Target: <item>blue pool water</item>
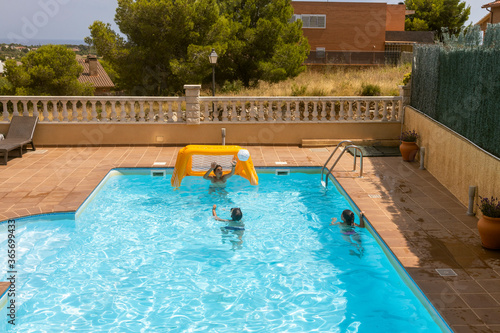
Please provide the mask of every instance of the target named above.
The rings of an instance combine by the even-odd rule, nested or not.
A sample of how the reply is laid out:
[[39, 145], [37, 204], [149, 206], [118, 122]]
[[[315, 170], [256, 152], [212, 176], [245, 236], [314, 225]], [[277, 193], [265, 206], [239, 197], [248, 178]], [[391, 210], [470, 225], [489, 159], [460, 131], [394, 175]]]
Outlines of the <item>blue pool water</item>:
[[[337, 227], [328, 226], [332, 217], [339, 217], [343, 210], [352, 206], [332, 185], [327, 191], [321, 187], [318, 174], [294, 172], [287, 176], [277, 176], [272, 173], [259, 173], [259, 187], [251, 186], [242, 178], [233, 176], [225, 190], [210, 191], [207, 182], [200, 177], [186, 177], [179, 191], [170, 187], [170, 176], [151, 177], [148, 170], [128, 171], [113, 174], [73, 218], [69, 216], [44, 216], [17, 222], [16, 236], [17, 264], [16, 326], [6, 328], [20, 332], [245, 332], [440, 332], [446, 328], [435, 314], [431, 314], [405, 283], [368, 230], [360, 230], [364, 251], [360, 251], [343, 240]], [[217, 204], [219, 217], [230, 218], [230, 208], [241, 207], [245, 232], [222, 232], [223, 223], [211, 218], [212, 204]], [[6, 249], [6, 239], [3, 234], [1, 249]]]

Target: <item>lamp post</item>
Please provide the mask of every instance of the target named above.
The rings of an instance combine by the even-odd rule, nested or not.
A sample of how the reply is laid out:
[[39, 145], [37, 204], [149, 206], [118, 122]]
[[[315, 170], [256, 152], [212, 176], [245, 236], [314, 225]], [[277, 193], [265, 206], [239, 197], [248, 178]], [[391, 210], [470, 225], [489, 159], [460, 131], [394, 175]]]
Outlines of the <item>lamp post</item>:
[[[209, 61], [212, 65], [212, 86], [213, 96], [215, 96], [215, 64], [216, 66], [218, 56], [213, 47], [212, 50], [212, 51], [209, 56]], [[213, 109], [215, 112], [215, 102], [213, 102]]]

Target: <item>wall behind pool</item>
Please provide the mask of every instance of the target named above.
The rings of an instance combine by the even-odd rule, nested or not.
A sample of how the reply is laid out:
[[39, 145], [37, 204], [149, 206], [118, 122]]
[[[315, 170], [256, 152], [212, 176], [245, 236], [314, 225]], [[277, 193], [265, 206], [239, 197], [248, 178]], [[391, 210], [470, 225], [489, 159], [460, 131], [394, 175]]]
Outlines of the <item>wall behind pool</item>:
[[[482, 197], [500, 197], [500, 159], [483, 150], [465, 138], [410, 106], [405, 107], [404, 130], [415, 130], [420, 137], [417, 143], [420, 147], [425, 147], [424, 167], [442, 184], [463, 204], [467, 207], [469, 199], [468, 192], [470, 186], [477, 186], [476, 201], [478, 195]], [[480, 212], [475, 206], [473, 211], [480, 214]]]
[[[37, 126], [34, 137], [35, 145], [56, 146], [123, 145], [176, 145], [199, 144], [221, 144], [221, 129], [226, 128], [226, 144], [275, 145], [300, 145], [303, 139], [364, 140], [375, 140], [381, 141], [398, 139], [400, 131], [400, 122], [363, 123], [357, 122], [333, 123], [304, 122], [296, 123], [246, 123], [242, 124], [220, 123], [215, 123], [195, 125], [180, 124], [142, 123], [50, 123], [40, 122]], [[7, 133], [9, 123], [0, 123], [0, 133]]]

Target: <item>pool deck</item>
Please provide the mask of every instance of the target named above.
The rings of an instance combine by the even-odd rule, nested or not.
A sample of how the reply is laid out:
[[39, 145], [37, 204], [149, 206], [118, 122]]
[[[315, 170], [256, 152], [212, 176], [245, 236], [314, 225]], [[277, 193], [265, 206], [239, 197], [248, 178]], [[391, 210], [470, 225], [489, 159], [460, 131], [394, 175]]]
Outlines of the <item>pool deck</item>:
[[[358, 173], [343, 171], [352, 169], [353, 157], [346, 153], [334, 174], [339, 181], [403, 265], [455, 332], [500, 332], [500, 252], [482, 249], [476, 226], [478, 218], [466, 216], [467, 209], [426, 170], [420, 170], [418, 163], [403, 162], [400, 157], [370, 157], [364, 159], [364, 178], [358, 178]], [[173, 167], [179, 147], [149, 147], [40, 147], [34, 152], [29, 152], [21, 158], [11, 158], [6, 166], [0, 164], [0, 221], [35, 214], [74, 211], [81, 205], [110, 169], [120, 167], [153, 167], [154, 162], [166, 162], [165, 167]], [[255, 166], [283, 167], [288, 166], [322, 166], [334, 148], [301, 148], [294, 146], [248, 146]], [[458, 275], [454, 276], [441, 276], [435, 269], [450, 268]], [[284, 166], [275, 162], [288, 162]]]

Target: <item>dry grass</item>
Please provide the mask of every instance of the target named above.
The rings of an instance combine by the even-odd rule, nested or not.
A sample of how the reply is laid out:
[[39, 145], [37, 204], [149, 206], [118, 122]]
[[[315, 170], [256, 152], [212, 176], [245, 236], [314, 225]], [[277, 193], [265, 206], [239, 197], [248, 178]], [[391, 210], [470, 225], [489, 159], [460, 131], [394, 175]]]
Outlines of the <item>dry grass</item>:
[[[378, 85], [381, 89], [381, 95], [386, 96], [395, 96], [399, 95], [399, 91], [398, 87], [401, 83], [405, 74], [411, 71], [411, 64], [396, 66], [388, 66], [361, 68], [338, 67], [326, 67], [322, 69], [308, 69], [295, 78], [274, 84], [261, 81], [256, 88], [245, 88], [237, 92], [222, 93], [218, 90], [217, 95], [235, 96], [291, 96], [295, 95], [308, 96], [360, 96], [363, 84], [373, 84]], [[211, 90], [207, 88], [202, 95], [211, 95]]]

